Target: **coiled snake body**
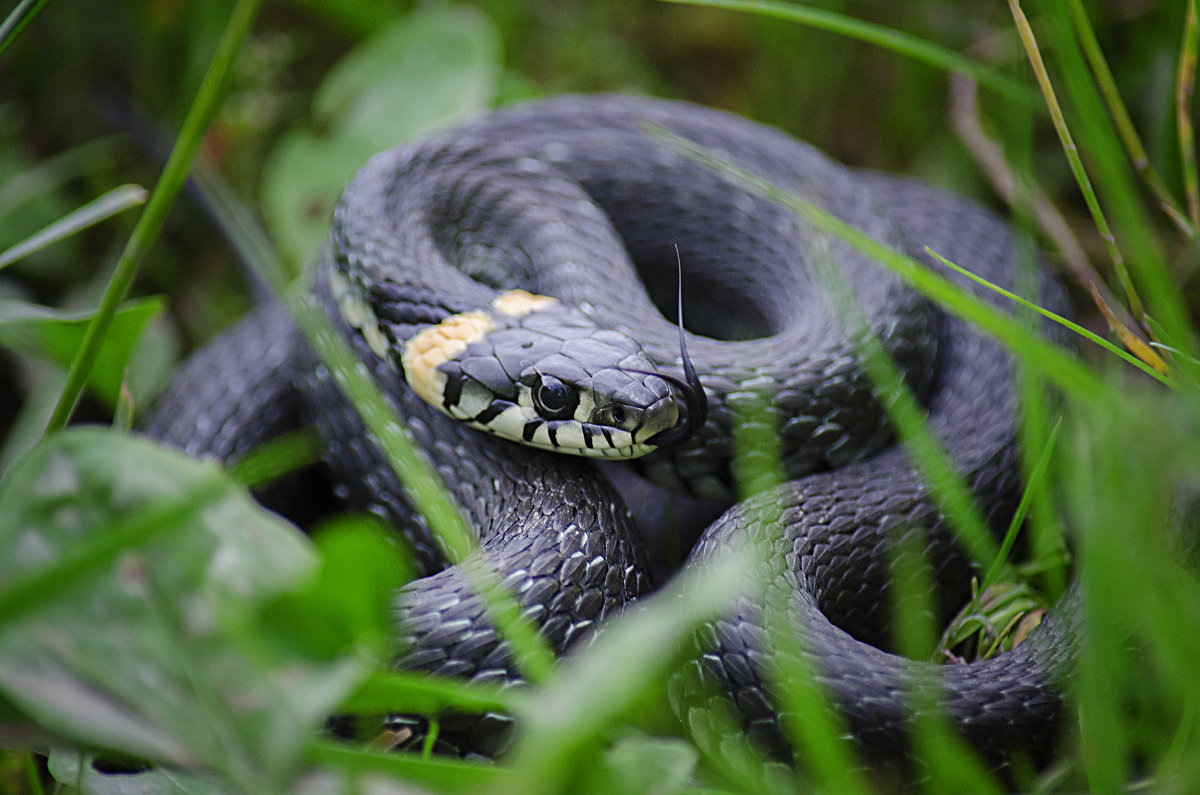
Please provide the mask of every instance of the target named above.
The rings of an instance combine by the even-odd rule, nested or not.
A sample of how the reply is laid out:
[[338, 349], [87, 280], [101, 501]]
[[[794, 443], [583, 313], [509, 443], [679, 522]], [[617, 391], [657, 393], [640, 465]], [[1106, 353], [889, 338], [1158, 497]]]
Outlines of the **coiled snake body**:
[[[972, 743], [996, 756], [1045, 741], [1062, 707], [1057, 684], [1070, 661], [1069, 621], [1048, 621], [1015, 650], [983, 663], [940, 667], [909, 661], [874, 648], [888, 638], [889, 545], [899, 538], [918, 539], [941, 583], [961, 588], [972, 573], [903, 449], [891, 445], [891, 433], [842, 319], [818, 277], [822, 265], [834, 266], [928, 413], [929, 424], [996, 527], [1008, 523], [1018, 495], [1015, 398], [1009, 359], [996, 343], [939, 312], [846, 243], [814, 230], [785, 208], [692, 161], [647, 131], [651, 123], [692, 141], [716, 157], [809, 200], [897, 250], [922, 258], [925, 245], [1000, 285], [1013, 285], [1011, 237], [1004, 223], [962, 199], [906, 179], [847, 169], [779, 132], [728, 115], [681, 103], [617, 97], [565, 97], [502, 110], [439, 136], [381, 153], [347, 186], [315, 287], [331, 316], [385, 392], [479, 534], [484, 553], [558, 652], [652, 586], [646, 556], [620, 496], [589, 461], [549, 451], [564, 447], [616, 457], [652, 451], [638, 462], [649, 478], [707, 497], [726, 498], [733, 492], [731, 427], [739, 405], [765, 394], [790, 482], [729, 510], [703, 534], [691, 558], [758, 536], [772, 552], [759, 574], [791, 606], [804, 656], [864, 749], [886, 755], [906, 749], [914, 712], [910, 700], [916, 678], [939, 682], [942, 709]], [[441, 570], [437, 549], [369, 435], [279, 307], [266, 307], [188, 362], [149, 425], [148, 432], [194, 453], [229, 459], [304, 418], [321, 429], [339, 496], [377, 512], [408, 536], [429, 574], [397, 596], [398, 625], [408, 645], [401, 666], [493, 681], [512, 677], [508, 656], [459, 570]], [[774, 751], [782, 748], [758, 601], [748, 596], [704, 633], [697, 661], [672, 683], [675, 706], [688, 721], [701, 720], [710, 697], [732, 698], [749, 733]], [[698, 408], [677, 401], [681, 352], [675, 321], [676, 245], [682, 262], [688, 350], [710, 404], [705, 424], [683, 444], [658, 446]], [[469, 723], [468, 742], [490, 751], [498, 734], [483, 721]], [[470, 428], [468, 423], [532, 444], [524, 445]], [[763, 526], [764, 506], [780, 520]]]

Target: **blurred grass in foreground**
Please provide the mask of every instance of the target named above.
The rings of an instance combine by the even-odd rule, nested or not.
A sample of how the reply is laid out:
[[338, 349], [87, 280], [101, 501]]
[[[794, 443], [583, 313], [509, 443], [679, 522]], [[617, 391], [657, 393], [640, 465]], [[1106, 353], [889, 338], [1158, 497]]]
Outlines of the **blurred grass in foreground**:
[[[752, 792], [807, 784], [844, 792], [892, 783], [859, 775], [850, 754], [799, 774], [755, 758], [753, 748], [733, 760], [708, 756], [670, 716], [664, 693], [681, 635], [720, 609], [740, 564], [730, 562], [713, 584], [680, 583], [523, 692], [504, 692], [386, 672], [386, 598], [399, 566], [377, 528], [352, 524], [313, 545], [280, 526], [260, 531], [289, 553], [275, 560], [281, 579], [254, 598], [228, 601], [229, 590], [245, 595], [246, 583], [220, 571], [171, 566], [224, 554], [244, 566], [247, 538], [223, 535], [221, 502], [237, 492], [221, 473], [140, 449], [121, 432], [69, 431], [51, 436], [5, 472], [0, 488], [9, 571], [0, 581], [0, 741], [15, 747], [96, 747], [162, 762], [160, 770], [125, 777], [103, 776], [73, 751], [54, 751], [49, 770], [68, 789], [119, 792], [142, 786], [200, 792], [371, 788], [397, 778], [438, 791], [685, 791], [702, 786]], [[1115, 317], [1108, 334], [1151, 368], [1165, 364], [1164, 385], [1115, 358], [1093, 356], [1091, 370], [1006, 321], [994, 321], [1022, 364], [1030, 415], [1025, 448], [1030, 474], [1041, 467], [1029, 512], [1038, 583], [1055, 592], [1064, 530], [1083, 586], [1086, 642], [1073, 699], [1079, 717], [1050, 769], [992, 780], [951, 745], [937, 747], [922, 768], [930, 791], [1016, 785], [1030, 790], [1200, 790], [1200, 601], [1191, 552], [1200, 492], [1200, 412], [1191, 277], [1200, 259], [1191, 107], [1198, 37], [1192, 3], [1161, 3], [1134, 27], [1093, 24], [1079, 1], [1039, 5], [1027, 28], [1019, 5], [962, 11], [986, 29], [946, 34], [950, 53], [967, 50], [1003, 78], [1041, 91], [1057, 134], [1013, 120], [1030, 114], [1028, 97], [983, 94], [981, 128], [1003, 144], [1016, 216], [1035, 237], [1034, 186], [1058, 199], [1086, 253], [1116, 273], [1124, 307], [1109, 297], [1094, 315]], [[617, 2], [598, 3], [574, 17], [528, 3], [480, 2], [477, 9], [448, 11], [484, 30], [438, 70], [455, 69], [463, 104], [449, 104], [431, 124], [504, 99], [563, 88], [658, 88], [734, 106], [826, 142], [844, 159], [887, 164], [906, 151], [916, 173], [934, 171], [961, 187], [966, 167], [938, 168], [957, 144], [930, 115], [944, 77], [926, 66], [907, 72], [905, 47], [887, 54], [799, 27], [712, 9], [638, 10]], [[259, 75], [233, 74], [233, 91], [204, 144], [246, 196], [257, 193], [256, 151], [253, 103], [280, 101], [303, 108], [292, 90], [278, 90], [280, 49], [330, 46], [303, 35], [336, 21], [335, 38], [352, 41], [394, 19], [376, 3], [270, 4], [268, 28], [282, 15], [292, 40], [251, 37], [239, 68], [260, 59]], [[502, 708], [527, 717], [528, 733], [502, 765], [363, 751], [312, 739], [322, 714], [349, 706], [364, 712]], [[171, 106], [171, 95], [192, 96], [229, 15], [228, 4], [131, 4], [95, 26], [95, 39], [187, 21], [183, 65], [136, 73], [137, 96], [157, 117], [181, 119], [189, 106]], [[29, 312], [29, 299], [64, 301], [63, 284], [85, 285], [71, 300], [92, 308], [106, 284], [122, 293], [129, 274], [93, 277], [75, 240], [7, 270], [1, 286], [23, 305], [4, 318], [10, 329], [36, 315], [40, 336], [71, 338], [76, 321]], [[100, 138], [84, 158], [60, 160], [17, 197], [12, 177], [0, 184], [0, 217], [31, 233], [68, 215], [65, 184], [99, 187], [104, 172], [121, 172]], [[86, 66], [66, 60], [55, 76], [22, 47], [46, 23], [75, 28], [51, 3], [6, 48], [17, 87], [41, 89], [43, 103], [0, 103], [0, 131], [13, 141], [12, 107], [40, 121], [70, 119], [78, 109], [50, 101], [70, 81], [84, 82]], [[131, 611], [142, 634], [80, 633], [30, 659], [30, 636], [42, 641], [82, 607]], [[727, 54], [746, 83], [744, 94], [695, 68], [703, 59], [659, 38], [664, 19], [676, 21], [700, 52]], [[185, 659], [198, 626], [218, 633], [220, 664], [244, 679], [210, 679]], [[881, 20], [937, 38], [931, 3], [878, 10]], [[0, 784], [36, 792], [41, 770], [25, 752], [7, 755]], [[874, 74], [856, 93], [846, 90], [862, 52], [868, 67], [902, 70], [895, 83]], [[34, 173], [28, 150], [0, 147], [0, 174]], [[878, 29], [849, 17], [821, 15], [844, 35], [878, 41]], [[334, 130], [317, 101], [315, 130], [361, 154], [364, 145]], [[14, 333], [4, 343], [29, 373], [48, 371], [25, 360], [34, 347]], [[788, 89], [804, 74], [829, 76], [801, 102]], [[123, 477], [155, 486], [133, 514]], [[30, 150], [64, 143], [56, 126], [26, 137]], [[107, 383], [123, 385], [128, 351], [105, 365]], [[305, 705], [279, 683], [302, 675], [313, 698]], [[818, 708], [812, 726], [794, 726], [794, 737], [819, 737], [827, 724]], [[151, 37], [128, 63], [152, 63], [160, 43]], [[872, 108], [852, 122], [834, 115], [838, 103]], [[75, 400], [59, 379], [41, 375], [63, 406]], [[168, 227], [160, 212], [137, 235], [147, 241]], [[118, 218], [105, 224], [112, 248], [130, 230]], [[262, 712], [246, 709], [246, 695], [276, 693]], [[152, 684], [182, 682], [177, 705]], [[975, 312], [970, 301], [951, 294], [944, 297], [951, 310]], [[366, 101], [382, 96], [358, 78], [349, 81]], [[97, 654], [72, 655], [70, 643], [99, 643]], [[222, 304], [220, 286], [190, 306]], [[272, 244], [287, 254], [303, 249], [297, 237]], [[188, 720], [189, 698], [205, 705], [202, 719]], [[237, 37], [252, 33], [246, 14], [230, 28]], [[1083, 156], [1068, 168], [1056, 141]], [[1087, 211], [1064, 189], [1076, 181]], [[348, 154], [333, 166], [353, 169], [357, 154]], [[354, 567], [364, 549], [374, 565]], [[1131, 118], [1146, 121], [1143, 143]], [[316, 186], [340, 185], [337, 171]], [[170, 567], [144, 567], [164, 554]]]

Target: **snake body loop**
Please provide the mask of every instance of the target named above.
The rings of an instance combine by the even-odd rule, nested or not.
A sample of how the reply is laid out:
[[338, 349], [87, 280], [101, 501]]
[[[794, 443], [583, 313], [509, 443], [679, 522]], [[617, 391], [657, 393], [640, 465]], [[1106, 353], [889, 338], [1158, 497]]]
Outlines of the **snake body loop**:
[[[706, 497], [728, 499], [736, 487], [731, 472], [733, 425], [741, 407], [766, 398], [766, 418], [776, 426], [788, 483], [731, 508], [704, 533], [691, 556], [696, 564], [724, 546], [758, 538], [771, 550], [759, 573], [768, 592], [786, 604], [806, 662], [866, 751], [883, 755], [905, 752], [913, 723], [915, 683], [933, 681], [941, 707], [968, 740], [996, 757], [1045, 741], [1061, 712], [1058, 684], [1071, 662], [1072, 620], [1048, 621], [1023, 645], [986, 663], [937, 668], [875, 649], [890, 640], [887, 587], [894, 541], [913, 541], [925, 552], [940, 583], [961, 590], [972, 574], [922, 480], [892, 436], [843, 320], [820, 280], [822, 269], [835, 268], [866, 316], [866, 332], [881, 341], [928, 412], [929, 425], [996, 528], [1007, 525], [1019, 493], [1012, 365], [998, 345], [940, 312], [846, 242], [814, 230], [789, 211], [685, 158], [647, 130], [656, 124], [709, 150], [713, 155], [813, 202], [891, 247], [921, 259], [927, 246], [997, 284], [1014, 285], [1011, 235], [1004, 224], [974, 204], [911, 180], [848, 169], [775, 130], [684, 103], [614, 97], [564, 97], [501, 110], [438, 136], [379, 154], [346, 187], [314, 288], [332, 318], [402, 417], [478, 533], [482, 551], [559, 652], [652, 586], [645, 552], [621, 496], [589, 461], [549, 452], [568, 439], [585, 454], [618, 436], [599, 394], [623, 395], [618, 417], [632, 442], [653, 449], [639, 461], [641, 472], [660, 483]], [[410, 539], [427, 574], [396, 596], [398, 625], [409, 649], [398, 665], [497, 682], [514, 676], [506, 650], [456, 568], [444, 569], [428, 530], [360, 421], [278, 307], [268, 307], [186, 366], [148, 430], [195, 453], [229, 457], [301, 416], [319, 427], [339, 497], [380, 514]], [[765, 644], [761, 604], [748, 593], [734, 611], [702, 632], [695, 663], [672, 682], [672, 702], [694, 730], [710, 725], [714, 698], [733, 700], [749, 733], [772, 751], [785, 753], [778, 702], [767, 673], [777, 652]], [[702, 428], [673, 448], [654, 445], [654, 436], [690, 414], [664, 376], [683, 370], [676, 318], [676, 244], [683, 264], [686, 345], [710, 405]], [[194, 396], [216, 367], [237, 375], [238, 394]], [[450, 339], [455, 359], [424, 371], [431, 327]], [[502, 731], [464, 719], [469, 743], [491, 751]], [[507, 347], [505, 338], [551, 349], [554, 371]], [[471, 429], [463, 419], [495, 432], [504, 423], [542, 450]], [[278, 422], [265, 423], [238, 405], [273, 406]], [[553, 303], [572, 319], [552, 323], [539, 313]], [[479, 391], [503, 372], [514, 384]], [[580, 385], [569, 401], [558, 390], [567, 382]]]

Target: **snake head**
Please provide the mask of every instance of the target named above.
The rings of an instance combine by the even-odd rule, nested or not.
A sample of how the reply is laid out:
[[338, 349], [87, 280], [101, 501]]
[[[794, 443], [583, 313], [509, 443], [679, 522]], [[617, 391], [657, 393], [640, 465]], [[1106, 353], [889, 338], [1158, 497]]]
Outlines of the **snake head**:
[[637, 342], [622, 332], [601, 328], [580, 311], [544, 297], [512, 290], [495, 299], [490, 310], [462, 313], [419, 332], [404, 345], [401, 358], [407, 382], [419, 396], [443, 412], [471, 426], [526, 445], [563, 453], [602, 458], [634, 458], [690, 437], [704, 420], [703, 392], [689, 362], [685, 365], [688, 381], [655, 372]]

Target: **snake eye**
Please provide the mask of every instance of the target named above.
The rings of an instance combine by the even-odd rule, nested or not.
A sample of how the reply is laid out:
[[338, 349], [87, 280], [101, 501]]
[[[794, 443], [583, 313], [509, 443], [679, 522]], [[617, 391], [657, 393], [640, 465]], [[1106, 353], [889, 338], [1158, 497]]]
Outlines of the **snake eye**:
[[566, 419], [572, 417], [578, 404], [578, 393], [553, 375], [542, 375], [533, 391], [533, 398], [535, 406], [539, 413], [547, 419]]

